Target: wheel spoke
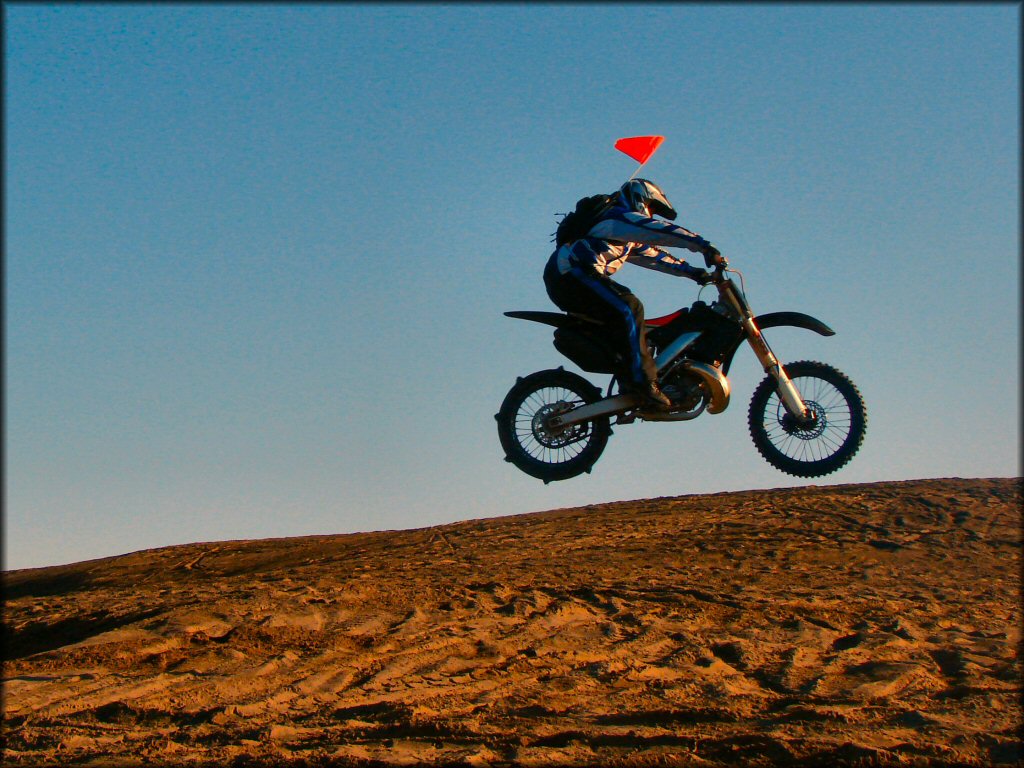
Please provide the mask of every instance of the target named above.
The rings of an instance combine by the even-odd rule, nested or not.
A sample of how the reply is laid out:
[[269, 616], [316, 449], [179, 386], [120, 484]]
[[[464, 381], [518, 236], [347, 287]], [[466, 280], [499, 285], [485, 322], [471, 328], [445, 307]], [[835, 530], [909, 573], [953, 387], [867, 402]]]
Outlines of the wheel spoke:
[[588, 444], [593, 431], [589, 423], [570, 427], [559, 433], [552, 433], [543, 428], [543, 422], [547, 414], [553, 414], [557, 408], [568, 410], [584, 403], [579, 394], [565, 387], [540, 387], [526, 396], [514, 416], [514, 430], [519, 443], [529, 456], [546, 464], [559, 464], [571, 461], [581, 454]]
[[805, 376], [793, 378], [795, 386], [802, 394], [804, 400], [816, 418], [815, 424], [810, 430], [792, 426], [785, 407], [777, 392], [770, 396], [764, 410], [763, 427], [768, 440], [784, 457], [803, 462], [814, 462], [829, 458], [842, 448], [852, 429], [852, 415], [849, 403], [843, 393], [832, 383], [816, 376]]

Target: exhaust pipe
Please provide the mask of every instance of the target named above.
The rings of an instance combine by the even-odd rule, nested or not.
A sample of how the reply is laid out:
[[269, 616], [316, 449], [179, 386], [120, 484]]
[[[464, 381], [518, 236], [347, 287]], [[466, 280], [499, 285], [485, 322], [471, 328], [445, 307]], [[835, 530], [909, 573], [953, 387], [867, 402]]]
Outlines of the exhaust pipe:
[[709, 393], [709, 399], [697, 409], [681, 413], [665, 412], [667, 413], [653, 412], [644, 414], [642, 418], [646, 421], [681, 421], [693, 419], [705, 410], [711, 414], [719, 414], [729, 406], [731, 388], [728, 380], [719, 369], [706, 363], [690, 360], [685, 360], [680, 363], [682, 370], [692, 373], [698, 376], [706, 386]]
[[[620, 414], [637, 407], [638, 403], [635, 394], [620, 394], [572, 410], [562, 415], [553, 416], [548, 423], [549, 428], [557, 429], [564, 428], [599, 417]], [[722, 413], [729, 405], [731, 388], [728, 380], [719, 369], [707, 364], [690, 360], [686, 360], [680, 363], [683, 369], [699, 376], [706, 385], [710, 396], [706, 406], [707, 412], [713, 414]], [[700, 413], [688, 412], [675, 414], [668, 412], [663, 414], [655, 412], [644, 414], [643, 419], [649, 421], [678, 421], [691, 419]]]
[[708, 387], [711, 397], [707, 407], [707, 412], [711, 414], [719, 414], [729, 406], [731, 387], [728, 380], [718, 368], [702, 362], [687, 360], [682, 363], [683, 369], [694, 373], [700, 377]]

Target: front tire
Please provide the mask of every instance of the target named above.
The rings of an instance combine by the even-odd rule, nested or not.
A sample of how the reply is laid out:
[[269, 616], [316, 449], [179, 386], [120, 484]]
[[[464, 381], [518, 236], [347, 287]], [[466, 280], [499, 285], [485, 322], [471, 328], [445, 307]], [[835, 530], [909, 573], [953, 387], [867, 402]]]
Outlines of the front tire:
[[496, 417], [499, 438], [507, 460], [524, 472], [545, 482], [568, 479], [589, 471], [604, 450], [611, 431], [608, 418], [604, 417], [558, 431], [547, 428], [546, 419], [553, 415], [601, 399], [601, 391], [581, 376], [560, 368], [541, 371], [519, 379], [506, 396]]
[[762, 381], [752, 396], [748, 416], [750, 434], [759, 453], [771, 464], [783, 472], [800, 477], [818, 477], [834, 472], [849, 462], [860, 448], [866, 429], [866, 409], [858, 389], [846, 375], [834, 368], [820, 362], [800, 361], [783, 367], [813, 414], [813, 420], [807, 424], [798, 424], [788, 413], [778, 393], [776, 380], [769, 375]]

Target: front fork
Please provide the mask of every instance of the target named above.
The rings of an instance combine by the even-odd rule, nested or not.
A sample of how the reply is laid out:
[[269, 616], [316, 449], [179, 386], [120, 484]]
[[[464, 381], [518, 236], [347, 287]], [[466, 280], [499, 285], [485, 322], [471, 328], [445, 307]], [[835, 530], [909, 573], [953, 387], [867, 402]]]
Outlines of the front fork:
[[788, 413], [794, 418], [800, 421], [804, 421], [810, 417], [810, 412], [803, 400], [798, 390], [786, 373], [780, 363], [771, 350], [752, 317], [746, 316], [742, 323], [745, 330], [747, 340], [766, 373], [775, 379], [780, 397]]
[[734, 308], [745, 332], [747, 340], [766, 373], [775, 379], [780, 397], [789, 415], [799, 423], [805, 423], [814, 417], [796, 387], [788, 376], [775, 356], [754, 320], [753, 315], [743, 295], [731, 280], [727, 279], [717, 284], [722, 300]]

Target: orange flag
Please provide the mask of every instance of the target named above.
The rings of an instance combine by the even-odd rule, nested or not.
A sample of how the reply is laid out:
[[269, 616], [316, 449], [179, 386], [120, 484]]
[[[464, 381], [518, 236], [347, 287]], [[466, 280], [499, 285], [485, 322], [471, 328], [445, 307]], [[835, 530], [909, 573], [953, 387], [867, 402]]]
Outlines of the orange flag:
[[634, 137], [621, 138], [616, 141], [614, 147], [637, 161], [642, 165], [652, 156], [664, 140], [664, 136], [638, 136]]

